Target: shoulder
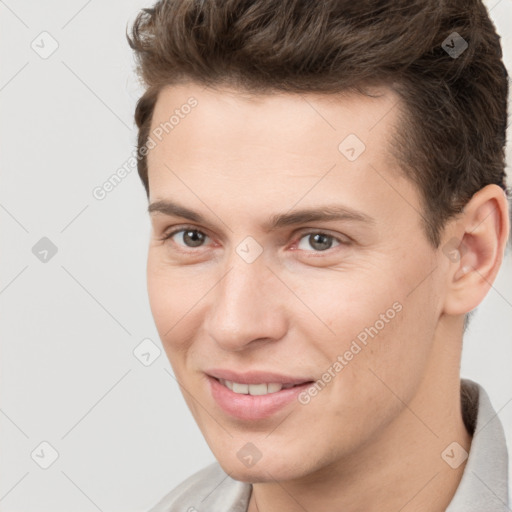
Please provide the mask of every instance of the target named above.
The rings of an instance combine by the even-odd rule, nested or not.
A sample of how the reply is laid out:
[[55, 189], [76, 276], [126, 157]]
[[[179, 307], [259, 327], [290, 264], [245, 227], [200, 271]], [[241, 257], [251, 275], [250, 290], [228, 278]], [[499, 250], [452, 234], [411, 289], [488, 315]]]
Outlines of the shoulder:
[[225, 473], [217, 461], [190, 476], [160, 500], [149, 512], [201, 512], [207, 510], [216, 510], [224, 512], [246, 512], [252, 486], [250, 484], [234, 480]]

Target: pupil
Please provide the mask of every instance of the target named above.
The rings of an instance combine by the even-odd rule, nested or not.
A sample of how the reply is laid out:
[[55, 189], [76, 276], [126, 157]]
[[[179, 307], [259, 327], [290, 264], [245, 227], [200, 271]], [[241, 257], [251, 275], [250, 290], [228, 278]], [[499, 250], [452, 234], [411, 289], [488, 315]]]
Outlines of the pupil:
[[186, 231], [183, 236], [185, 244], [191, 247], [196, 247], [201, 245], [204, 240], [204, 238], [202, 234], [197, 231], [193, 230], [189, 230], [191, 231]]
[[329, 249], [332, 245], [332, 240], [330, 236], [323, 234], [313, 234], [315, 235], [310, 235], [309, 240], [311, 246], [318, 250], [325, 250]]

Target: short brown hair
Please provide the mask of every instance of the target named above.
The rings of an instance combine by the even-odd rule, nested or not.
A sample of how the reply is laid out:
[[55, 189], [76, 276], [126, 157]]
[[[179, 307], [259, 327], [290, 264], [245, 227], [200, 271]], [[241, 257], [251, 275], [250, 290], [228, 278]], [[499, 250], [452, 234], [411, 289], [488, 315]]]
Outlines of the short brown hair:
[[149, 196], [147, 158], [139, 152], [147, 142], [154, 108], [162, 87], [191, 81], [214, 87], [230, 86], [255, 94], [269, 94], [276, 92], [333, 94], [349, 90], [363, 92], [370, 85], [387, 85], [397, 92], [406, 109], [393, 140], [393, 149], [403, 171], [420, 189], [426, 233], [434, 247], [439, 246], [441, 230], [447, 220], [461, 211], [474, 193], [488, 184], [497, 184], [506, 191], [505, 156], [507, 117], [508, 74], [503, 64], [500, 39], [481, 0], [356, 0], [248, 0], [160, 0], [151, 8], [143, 9], [135, 20], [127, 42], [136, 53], [137, 71], [147, 89], [136, 105], [135, 120], [138, 127], [139, 175]]

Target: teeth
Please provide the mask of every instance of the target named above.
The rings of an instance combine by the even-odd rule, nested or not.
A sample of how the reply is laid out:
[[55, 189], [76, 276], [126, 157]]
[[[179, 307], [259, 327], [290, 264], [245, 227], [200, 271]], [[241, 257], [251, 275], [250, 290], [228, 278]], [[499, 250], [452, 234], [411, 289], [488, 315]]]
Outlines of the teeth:
[[236, 393], [243, 394], [248, 394], [249, 392], [249, 385], [245, 384], [241, 384], [239, 383], [233, 382], [233, 386], [232, 391]]
[[283, 388], [286, 387], [279, 383], [271, 383], [267, 385], [268, 387], [268, 393], [278, 392], [279, 391]]
[[222, 379], [219, 379], [221, 383], [229, 389], [236, 393], [243, 394], [249, 394], [255, 396], [259, 396], [277, 392], [283, 389], [287, 389], [294, 386], [293, 384], [270, 383], [252, 384], [246, 384], [238, 383]]

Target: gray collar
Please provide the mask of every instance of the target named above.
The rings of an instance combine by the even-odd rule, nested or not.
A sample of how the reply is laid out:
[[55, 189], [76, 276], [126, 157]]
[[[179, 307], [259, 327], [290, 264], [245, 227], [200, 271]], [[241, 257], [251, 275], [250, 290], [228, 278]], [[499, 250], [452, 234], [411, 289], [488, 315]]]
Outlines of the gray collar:
[[486, 392], [480, 385], [470, 380], [461, 379], [461, 396], [463, 415], [466, 427], [473, 437], [469, 454], [461, 481], [453, 498], [445, 512], [501, 512], [509, 511], [508, 504], [508, 455], [503, 427], [497, 414], [494, 409]]

